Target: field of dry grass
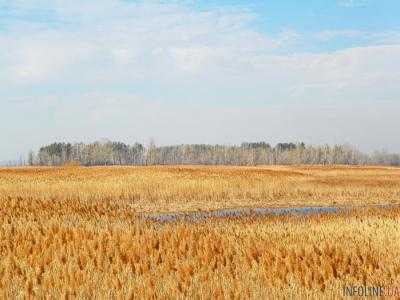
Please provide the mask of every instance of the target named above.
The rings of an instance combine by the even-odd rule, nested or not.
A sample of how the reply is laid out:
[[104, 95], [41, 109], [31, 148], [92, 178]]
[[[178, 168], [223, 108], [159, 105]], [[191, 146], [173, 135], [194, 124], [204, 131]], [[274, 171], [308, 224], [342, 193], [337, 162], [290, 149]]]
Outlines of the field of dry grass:
[[239, 207], [265, 207], [323, 205], [361, 205], [381, 203], [400, 203], [400, 168], [379, 167], [347, 167], [343, 166], [329, 167], [308, 166], [288, 167], [246, 167], [166, 166], [164, 167], [140, 167], [44, 168], [0, 169], [0, 199], [29, 199], [30, 205], [34, 206], [37, 202], [48, 206], [61, 205], [69, 209], [67, 204], [73, 201], [81, 202], [80, 213], [88, 212], [105, 213], [113, 211], [146, 212], [189, 211]]
[[144, 223], [127, 217], [106, 215], [92, 218], [74, 215], [58, 215], [44, 208], [40, 211], [23, 211], [18, 208], [8, 209], [2, 207], [0, 238], [0, 289], [4, 298], [14, 298], [21, 295], [35, 298], [50, 297], [56, 299], [61, 297], [137, 299], [174, 299], [178, 298], [205, 299], [243, 298], [268, 299], [280, 297], [303, 298], [312, 297], [316, 299], [341, 297], [344, 285], [359, 285], [392, 287], [400, 284], [400, 210], [347, 215], [314, 216], [309, 218], [287, 217], [273, 217], [258, 219], [224, 220], [210, 220], [203, 223], [176, 223], [166, 224]]
[[261, 299], [281, 297], [302, 298], [339, 298], [345, 285], [358, 285], [395, 287], [400, 285], [400, 209], [366, 210], [346, 214], [303, 217], [290, 216], [232, 219], [211, 219], [198, 223], [179, 222], [166, 224], [146, 222], [135, 217], [138, 211], [172, 211], [239, 206], [282, 206], [339, 203], [366, 204], [400, 199], [400, 170], [391, 168], [305, 167], [241, 168], [181, 167], [143, 167], [137, 168], [120, 167], [116, 168], [78, 168], [0, 169], [0, 298], [26, 297], [35, 298], [49, 297], [56, 299], [63, 297], [135, 299], [163, 299], [190, 298], [199, 299], [248, 298]]

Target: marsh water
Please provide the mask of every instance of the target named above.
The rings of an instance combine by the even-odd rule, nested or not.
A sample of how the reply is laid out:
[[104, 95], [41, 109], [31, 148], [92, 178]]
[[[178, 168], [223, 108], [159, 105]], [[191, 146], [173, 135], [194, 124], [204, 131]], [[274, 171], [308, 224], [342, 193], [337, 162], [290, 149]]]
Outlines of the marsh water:
[[254, 208], [237, 208], [221, 209], [209, 211], [198, 211], [182, 213], [177, 213], [173, 212], [169, 213], [160, 213], [142, 214], [141, 217], [147, 220], [159, 222], [171, 222], [180, 220], [196, 222], [210, 218], [235, 218], [253, 216], [257, 216], [301, 215], [305, 216], [323, 214], [332, 214], [342, 212], [349, 212], [355, 209], [365, 209], [369, 208], [388, 209], [399, 206], [392, 204], [378, 204], [380, 205], [358, 206], [319, 206], [297, 207], [287, 207], [265, 208], [258, 207]]

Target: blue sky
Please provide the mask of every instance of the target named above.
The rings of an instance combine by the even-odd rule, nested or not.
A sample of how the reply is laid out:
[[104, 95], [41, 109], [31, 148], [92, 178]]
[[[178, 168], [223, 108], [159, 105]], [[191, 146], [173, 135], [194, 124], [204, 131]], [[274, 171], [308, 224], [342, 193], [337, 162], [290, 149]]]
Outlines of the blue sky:
[[400, 2], [364, 0], [294, 1], [125, 1], [113, 0], [85, 1], [70, 0], [0, 1], [0, 127], [3, 141], [0, 150], [0, 161], [14, 158], [51, 141], [90, 141], [103, 138], [116, 139], [131, 143], [137, 141], [145, 143], [151, 138], [160, 144], [179, 143], [236, 143], [253, 140], [280, 141], [303, 141], [316, 144], [351, 143], [364, 150], [383, 149], [400, 152], [398, 111], [400, 111], [399, 93], [400, 79]]
[[217, 7], [221, 5], [228, 6], [239, 6], [250, 9], [260, 17], [259, 24], [264, 30], [269, 33], [279, 32], [283, 28], [292, 28], [302, 32], [317, 32], [323, 30], [348, 30], [350, 29], [371, 31], [386, 30], [390, 27], [398, 28], [398, 12], [400, 8], [400, 2], [393, 0], [389, 0], [378, 1], [374, 0], [358, 1], [319, 0], [299, 1], [292, 0], [288, 1], [231, 1], [227, 0], [225, 1], [202, 1], [195, 4], [195, 6], [201, 9], [207, 9], [210, 7]]

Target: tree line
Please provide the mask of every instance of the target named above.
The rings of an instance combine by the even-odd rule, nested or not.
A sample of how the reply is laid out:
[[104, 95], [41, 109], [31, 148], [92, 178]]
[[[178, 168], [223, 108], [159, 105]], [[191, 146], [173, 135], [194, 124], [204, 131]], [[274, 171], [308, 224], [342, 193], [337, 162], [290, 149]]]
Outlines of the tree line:
[[349, 145], [337, 145], [331, 146], [327, 145], [317, 146], [307, 145], [303, 143], [279, 143], [273, 146], [265, 142], [243, 143], [239, 145], [223, 145], [189, 144], [166, 146], [157, 146], [152, 142], [145, 146], [139, 143], [128, 145], [124, 143], [108, 141], [102, 142], [97, 141], [92, 143], [54, 143], [41, 147], [37, 153], [31, 151], [28, 156], [26, 164], [31, 165], [54, 166], [72, 163], [88, 166], [107, 165], [160, 165], [183, 164], [224, 165], [279, 165], [302, 164], [312, 164], [331, 165], [335, 164], [356, 165], [387, 165], [400, 166], [400, 155], [388, 153], [384, 151], [366, 154]]

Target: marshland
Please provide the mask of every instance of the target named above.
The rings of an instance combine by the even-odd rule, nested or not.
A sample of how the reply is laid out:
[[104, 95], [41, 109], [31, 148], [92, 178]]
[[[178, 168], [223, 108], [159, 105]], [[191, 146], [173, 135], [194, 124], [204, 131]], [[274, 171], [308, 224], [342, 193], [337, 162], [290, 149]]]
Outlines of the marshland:
[[[400, 204], [400, 168], [390, 167], [311, 166], [263, 166], [255, 167], [203, 166], [93, 167], [67, 166], [63, 167], [29, 167], [0, 169], [0, 211], [1, 215], [0, 244], [0, 289], [4, 298], [24, 297], [39, 298], [77, 297], [82, 298], [188, 298], [203, 299], [292, 297], [307, 298], [337, 298], [342, 296], [343, 287], [349, 285], [394, 287], [400, 280], [400, 210], [395, 207], [388, 209], [368, 208], [375, 204]], [[328, 206], [347, 207], [365, 205], [363, 210], [352, 209], [345, 213], [301, 215], [253, 216], [218, 218], [206, 218], [198, 222], [180, 220], [164, 223], [139, 218], [144, 213], [185, 213], [231, 208]]]
[[338, 0], [323, 1], [195, 0], [57, 0], [0, 0], [0, 299], [340, 299], [352, 296], [400, 299], [400, 70], [400, 1]]

